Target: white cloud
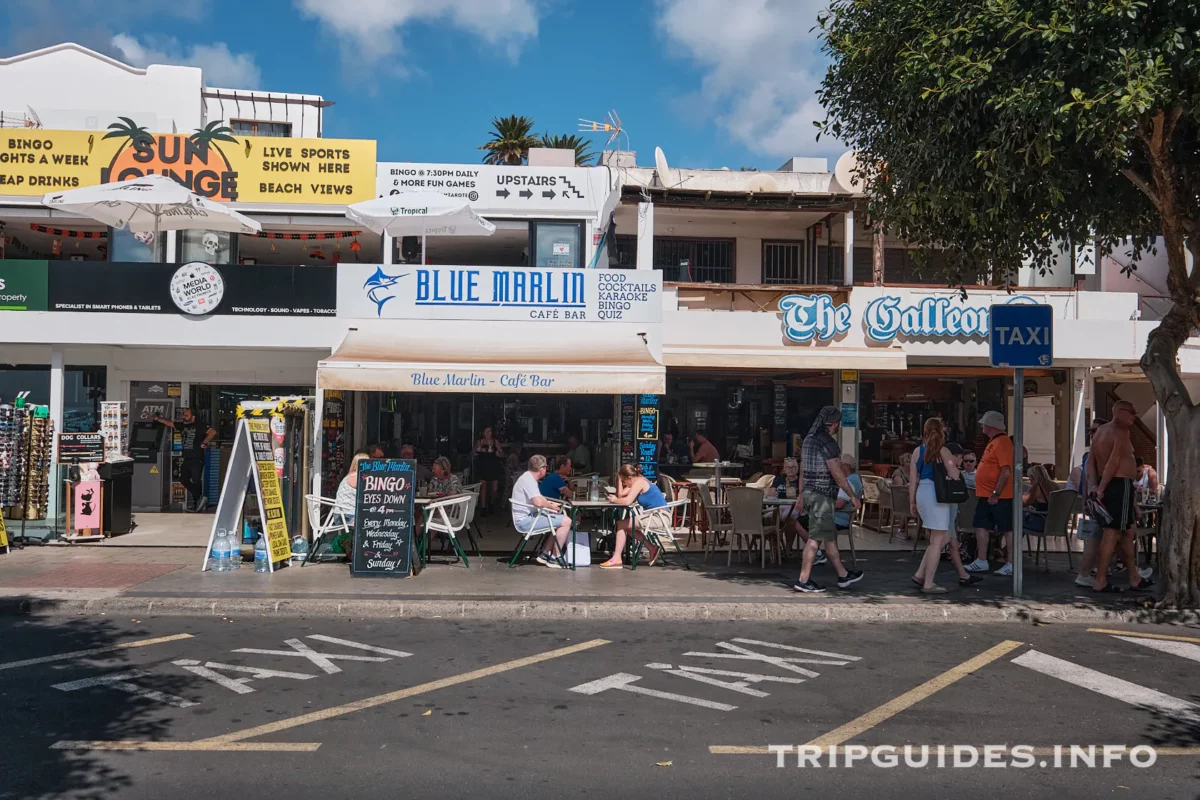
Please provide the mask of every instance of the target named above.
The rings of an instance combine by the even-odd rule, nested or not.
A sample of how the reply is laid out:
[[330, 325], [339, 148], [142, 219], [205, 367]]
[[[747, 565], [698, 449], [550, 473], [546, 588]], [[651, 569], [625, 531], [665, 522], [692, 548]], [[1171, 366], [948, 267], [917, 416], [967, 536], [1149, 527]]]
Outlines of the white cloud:
[[376, 62], [403, 51], [402, 33], [409, 23], [443, 21], [477, 36], [491, 45], [501, 47], [510, 58], [516, 58], [525, 42], [538, 34], [538, 14], [533, 0], [294, 0], [296, 6], [306, 15], [317, 19], [339, 36], [347, 53], [360, 61]]
[[151, 64], [172, 64], [198, 67], [203, 70], [205, 85], [223, 87], [249, 89], [258, 88], [261, 83], [261, 72], [251, 53], [232, 53], [225, 42], [195, 44], [184, 47], [174, 38], [148, 36], [144, 42], [131, 35], [122, 33], [112, 37], [111, 44], [125, 61], [135, 66], [145, 66]]
[[815, 95], [824, 73], [824, 60], [819, 48], [818, 31], [814, 30], [818, 13], [828, 5], [827, 0], [658, 0], [658, 28], [673, 49], [699, 65], [703, 73], [698, 94], [705, 106], [711, 107], [720, 125], [752, 151], [781, 158], [797, 155], [836, 155], [844, 148], [823, 136], [818, 144], [813, 122], [826, 116]]

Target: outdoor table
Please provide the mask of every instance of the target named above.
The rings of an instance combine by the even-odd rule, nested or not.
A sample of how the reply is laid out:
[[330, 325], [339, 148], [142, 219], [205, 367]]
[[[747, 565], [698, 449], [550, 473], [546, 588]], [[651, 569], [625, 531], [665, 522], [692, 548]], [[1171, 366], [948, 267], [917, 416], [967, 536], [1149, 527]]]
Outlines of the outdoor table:
[[695, 469], [712, 469], [714, 474], [713, 480], [716, 485], [716, 492], [714, 498], [714, 502], [718, 504], [722, 503], [721, 492], [724, 483], [722, 473], [724, 469], [735, 469], [740, 470], [743, 468], [743, 464], [725, 461], [726, 462], [719, 461], [715, 462], [706, 462], [694, 463], [690, 466]]
[[572, 532], [571, 541], [572, 550], [571, 569], [575, 568], [574, 558], [575, 554], [574, 550], [576, 541], [576, 535], [578, 528], [578, 519], [581, 511], [600, 511], [602, 530], [607, 533], [614, 528], [612, 517], [618, 509], [631, 509], [631, 506], [614, 503], [606, 499], [596, 500], [585, 500], [570, 501], [569, 508], [572, 524], [571, 528]]

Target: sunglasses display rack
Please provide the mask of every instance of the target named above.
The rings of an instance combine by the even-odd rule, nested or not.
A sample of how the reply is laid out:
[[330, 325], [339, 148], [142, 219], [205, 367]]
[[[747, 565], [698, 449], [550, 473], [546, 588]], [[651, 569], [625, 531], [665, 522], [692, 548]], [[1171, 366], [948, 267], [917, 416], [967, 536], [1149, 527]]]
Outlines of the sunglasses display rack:
[[115, 456], [126, 456], [128, 452], [128, 404], [123, 401], [101, 401], [101, 429], [105, 442], [105, 454], [106, 460], [110, 460]]
[[9, 404], [0, 405], [0, 508], [4, 509], [20, 505], [23, 487], [22, 482], [24, 474], [24, 425], [27, 412], [25, 408], [18, 408]]
[[53, 425], [44, 406], [31, 406], [22, 407], [0, 406], [0, 501], [6, 509], [8, 517], [29, 520], [41, 520], [46, 518], [53, 435]]

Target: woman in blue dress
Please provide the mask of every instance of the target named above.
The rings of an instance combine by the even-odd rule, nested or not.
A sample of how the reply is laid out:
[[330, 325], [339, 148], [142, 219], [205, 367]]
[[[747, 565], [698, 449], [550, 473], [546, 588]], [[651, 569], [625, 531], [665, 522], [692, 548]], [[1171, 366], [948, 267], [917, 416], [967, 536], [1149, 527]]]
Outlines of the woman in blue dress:
[[[666, 499], [659, 487], [644, 477], [640, 468], [633, 464], [625, 464], [618, 471], [618, 485], [616, 494], [608, 494], [609, 501], [618, 505], [631, 506], [635, 503], [648, 513], [646, 521], [651, 523], [657, 531], [670, 526], [671, 518]], [[629, 534], [634, 528], [635, 519], [630, 515], [617, 524], [615, 544], [612, 557], [599, 566], [603, 569], [618, 569], [623, 566], [622, 557]], [[634, 531], [635, 539], [644, 546], [651, 565], [655, 563], [660, 554], [661, 547], [644, 538], [644, 531]]]

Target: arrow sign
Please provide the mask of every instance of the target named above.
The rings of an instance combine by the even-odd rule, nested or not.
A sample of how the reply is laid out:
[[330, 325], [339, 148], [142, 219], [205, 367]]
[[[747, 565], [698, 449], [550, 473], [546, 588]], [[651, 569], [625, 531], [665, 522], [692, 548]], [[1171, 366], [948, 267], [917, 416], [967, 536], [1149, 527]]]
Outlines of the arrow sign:
[[543, 191], [541, 195], [545, 198], [553, 199], [557, 194], [552, 190], [548, 191]]
[[496, 196], [506, 199], [511, 195], [508, 189], [504, 189], [496, 191]]
[[521, 190], [518, 195], [523, 198], [531, 198], [533, 194], [531, 190]]

